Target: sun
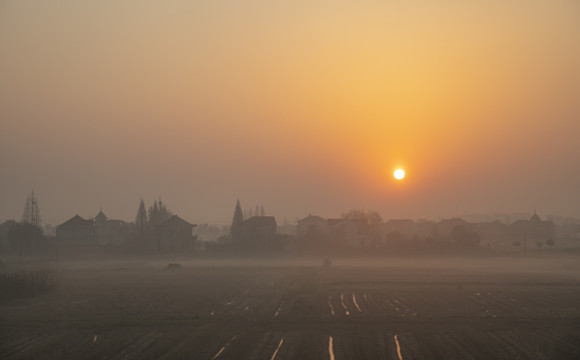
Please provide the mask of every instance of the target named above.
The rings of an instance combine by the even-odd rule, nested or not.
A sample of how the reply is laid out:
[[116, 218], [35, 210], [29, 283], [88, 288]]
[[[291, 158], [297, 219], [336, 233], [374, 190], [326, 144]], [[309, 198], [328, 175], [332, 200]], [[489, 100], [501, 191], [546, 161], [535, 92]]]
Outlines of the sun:
[[394, 171], [394, 176], [397, 180], [401, 180], [405, 177], [405, 173], [404, 170], [400, 169], [398, 169]]

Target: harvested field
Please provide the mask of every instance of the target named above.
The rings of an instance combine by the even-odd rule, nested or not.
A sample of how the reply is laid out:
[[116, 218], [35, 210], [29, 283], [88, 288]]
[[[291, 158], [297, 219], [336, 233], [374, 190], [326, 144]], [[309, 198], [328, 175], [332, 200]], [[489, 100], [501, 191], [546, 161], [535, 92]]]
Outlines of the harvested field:
[[140, 261], [61, 264], [62, 278], [58, 291], [31, 298], [0, 302], [0, 359], [338, 359], [578, 359], [580, 354], [580, 272], [576, 257], [561, 259], [522, 259], [428, 260], [424, 259], [356, 261], [334, 259], [332, 267], [320, 267], [320, 261], [262, 261], [180, 260], [181, 271], [166, 270], [167, 261]]

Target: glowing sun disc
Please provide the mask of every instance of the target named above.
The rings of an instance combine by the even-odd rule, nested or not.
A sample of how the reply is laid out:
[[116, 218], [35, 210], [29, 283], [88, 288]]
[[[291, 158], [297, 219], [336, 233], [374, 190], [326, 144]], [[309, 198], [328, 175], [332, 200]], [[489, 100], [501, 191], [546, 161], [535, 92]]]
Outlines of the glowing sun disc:
[[398, 180], [402, 180], [405, 176], [405, 174], [404, 170], [400, 169], [396, 169], [394, 173], [394, 177]]

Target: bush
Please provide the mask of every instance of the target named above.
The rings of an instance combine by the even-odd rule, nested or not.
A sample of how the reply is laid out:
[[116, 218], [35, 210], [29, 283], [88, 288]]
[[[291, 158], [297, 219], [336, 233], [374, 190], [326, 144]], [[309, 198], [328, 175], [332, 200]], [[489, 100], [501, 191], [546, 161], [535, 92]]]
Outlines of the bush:
[[55, 290], [58, 282], [56, 276], [56, 269], [45, 268], [44, 269], [28, 270], [23, 269], [8, 271], [9, 270], [0, 271], [0, 298], [2, 299], [35, 296], [44, 293], [50, 292]]

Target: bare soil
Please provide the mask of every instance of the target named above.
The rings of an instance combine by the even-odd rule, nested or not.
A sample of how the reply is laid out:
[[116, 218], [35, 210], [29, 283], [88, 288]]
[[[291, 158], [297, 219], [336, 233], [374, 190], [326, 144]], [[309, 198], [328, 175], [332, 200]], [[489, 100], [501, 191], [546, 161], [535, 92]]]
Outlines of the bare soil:
[[[322, 267], [322, 260], [207, 260], [177, 259], [58, 263], [61, 274], [57, 292], [30, 298], [0, 302], [0, 359], [331, 359], [474, 359], [580, 359], [580, 259], [571, 256], [559, 258], [503, 259], [413, 259], [333, 260], [331, 267]], [[181, 264], [181, 269], [166, 269], [169, 262]]]

